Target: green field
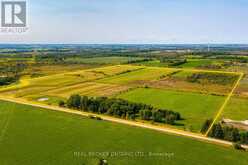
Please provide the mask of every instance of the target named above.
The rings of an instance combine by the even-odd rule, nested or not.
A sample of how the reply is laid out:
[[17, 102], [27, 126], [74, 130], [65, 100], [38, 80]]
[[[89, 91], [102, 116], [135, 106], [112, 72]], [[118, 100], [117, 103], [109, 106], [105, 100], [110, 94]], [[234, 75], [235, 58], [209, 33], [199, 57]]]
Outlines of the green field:
[[116, 56], [118, 57], [101, 57], [85, 58], [79, 58], [81, 57], [73, 58], [68, 58], [64, 61], [68, 62], [72, 62], [88, 64], [120, 64], [127, 63], [131, 61], [140, 60], [144, 59], [145, 58], [135, 57], [122, 57]]
[[[176, 66], [176, 67], [185, 68], [197, 68], [208, 65], [213, 64], [218, 64], [218, 62], [216, 61], [214, 61], [210, 59], [187, 59], [187, 62], [181, 65]], [[141, 65], [157, 67], [168, 67], [169, 65], [170, 64], [165, 62], [163, 63], [158, 60], [152, 60], [154, 61], [149, 61], [137, 63], [137, 64]]]
[[186, 124], [180, 127], [188, 129], [192, 131], [199, 131], [202, 125], [206, 119], [214, 118], [214, 117], [224, 100], [224, 97], [218, 96], [199, 94], [195, 93], [183, 92], [172, 91], [166, 90], [154, 89], [150, 89], [138, 88], [140, 89], [133, 90], [129, 92], [119, 95], [120, 98], [129, 100], [135, 102], [150, 104], [154, 106], [159, 108], [163, 108], [175, 111], [180, 113], [185, 120], [180, 121], [181, 124]]
[[235, 97], [233, 97], [227, 105], [227, 106], [223, 114], [223, 117], [226, 118], [236, 120], [248, 120], [248, 99], [244, 99]]
[[213, 63], [213, 60], [207, 59], [189, 59], [188, 58], [187, 63], [180, 65], [180, 67], [187, 68], [195, 68], [211, 64]]
[[[247, 153], [228, 148], [202, 142], [187, 138], [169, 135], [149, 130], [117, 124], [109, 122], [92, 120], [79, 116], [45, 110], [28, 106], [21, 105], [0, 101], [0, 108], [0, 165], [42, 165], [46, 164], [53, 165], [97, 165], [99, 159], [103, 158], [107, 159], [110, 165], [162, 165], [166, 164], [175, 165], [179, 165], [183, 164], [188, 165], [196, 164], [207, 165], [217, 165], [221, 164], [230, 165], [236, 164], [241, 165], [246, 165], [248, 161]], [[99, 156], [93, 157], [74, 154], [76, 152], [84, 153], [93, 152], [142, 152], [146, 155], [148, 152], [159, 153], [168, 153], [173, 154], [169, 157], [161, 156], [136, 156], [132, 157], [124, 156], [115, 157]]]
[[142, 65], [152, 67], [168, 67], [168, 64], [166, 63], [162, 63], [158, 60], [150, 60], [152, 61], [148, 61], [135, 63], [135, 65]]

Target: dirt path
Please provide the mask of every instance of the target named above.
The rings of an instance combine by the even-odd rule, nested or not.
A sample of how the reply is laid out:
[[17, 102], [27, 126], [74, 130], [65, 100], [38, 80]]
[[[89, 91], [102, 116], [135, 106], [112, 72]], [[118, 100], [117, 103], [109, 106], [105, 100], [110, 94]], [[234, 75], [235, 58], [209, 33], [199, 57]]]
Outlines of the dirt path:
[[[101, 117], [103, 120], [117, 123], [124, 124], [132, 126], [144, 128], [153, 130], [166, 133], [169, 134], [177, 135], [187, 137], [206, 142], [211, 143], [217, 144], [225, 146], [229, 146], [229, 147], [233, 145], [232, 143], [227, 141], [215, 139], [204, 136], [200, 134], [188, 132], [176, 129], [166, 127], [158, 126], [150, 124], [145, 124], [140, 122], [132, 121], [116, 118], [103, 115], [98, 115], [91, 113], [83, 112], [75, 110], [68, 109], [55, 106], [44, 105], [27, 101], [25, 100], [13, 98], [6, 98], [2, 96], [0, 96], [0, 100], [16, 103], [26, 105], [28, 105], [45, 109], [50, 110], [58, 111], [67, 113], [80, 115], [84, 116], [93, 115]], [[247, 149], [248, 149], [248, 146], [242, 146]]]

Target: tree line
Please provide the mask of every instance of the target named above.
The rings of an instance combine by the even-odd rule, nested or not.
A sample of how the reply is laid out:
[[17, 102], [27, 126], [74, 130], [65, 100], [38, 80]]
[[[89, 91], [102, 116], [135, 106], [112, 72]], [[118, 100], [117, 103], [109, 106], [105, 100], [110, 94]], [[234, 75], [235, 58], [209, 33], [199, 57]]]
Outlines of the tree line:
[[[229, 141], [244, 144], [248, 144], [248, 132], [241, 131], [238, 129], [233, 127], [222, 125], [224, 124], [218, 123], [216, 124], [214, 124], [211, 130], [208, 135], [210, 137], [211, 137], [215, 138]], [[201, 132], [203, 133], [207, 133], [206, 132], [212, 122], [212, 120], [207, 120], [203, 125]]]
[[169, 59], [171, 58], [165, 57], [160, 57], [159, 59], [160, 63], [167, 63], [169, 67], [170, 66], [179, 66], [183, 64], [187, 63], [187, 59], [175, 58]]
[[61, 106], [66, 106], [69, 108], [85, 111], [90, 112], [101, 114], [108, 114], [108, 115], [117, 117], [121, 118], [134, 120], [134, 119], [138, 118], [143, 120], [156, 122], [169, 124], [174, 125], [177, 120], [181, 120], [181, 116], [180, 113], [164, 109], [157, 109], [150, 105], [139, 103], [135, 103], [121, 99], [114, 98], [100, 97], [96, 97], [96, 98], [84, 96], [77, 95], [73, 95], [65, 102], [61, 101], [59, 104]]

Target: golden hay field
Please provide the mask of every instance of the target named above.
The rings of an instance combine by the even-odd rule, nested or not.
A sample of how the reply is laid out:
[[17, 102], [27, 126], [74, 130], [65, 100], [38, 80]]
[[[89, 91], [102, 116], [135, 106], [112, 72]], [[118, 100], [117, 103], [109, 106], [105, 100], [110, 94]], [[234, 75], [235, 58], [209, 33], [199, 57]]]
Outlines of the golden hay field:
[[139, 66], [123, 65], [117, 65], [115, 66], [111, 66], [93, 69], [79, 70], [80, 71], [69, 72], [58, 74], [35, 78], [27, 77], [23, 77], [19, 83], [8, 87], [0, 88], [0, 93], [6, 95], [14, 97], [28, 97], [31, 95], [44, 95], [64, 97], [68, 97], [72, 94], [76, 93], [84, 95], [97, 96], [108, 96], [113, 95], [119, 92], [129, 89], [129, 87], [125, 86], [99, 83], [93, 82], [102, 78], [109, 77], [123, 73], [135, 71], [143, 68]]
[[19, 97], [30, 98], [30, 96], [47, 96], [63, 98], [67, 98], [73, 94], [78, 94], [92, 96], [114, 96], [120, 93], [127, 91], [132, 88], [141, 87], [147, 87], [154, 88], [196, 92], [213, 94], [212, 93], [224, 95], [230, 91], [232, 85], [222, 85], [207, 83], [208, 84], [190, 83], [185, 80], [186, 76], [196, 72], [197, 71], [186, 71], [179, 69], [155, 67], [151, 67], [128, 65], [115, 65], [113, 66], [108, 66], [104, 67], [67, 72], [47, 76], [34, 78], [30, 77], [23, 77], [19, 83], [8, 87], [0, 88], [0, 94], [13, 97]]

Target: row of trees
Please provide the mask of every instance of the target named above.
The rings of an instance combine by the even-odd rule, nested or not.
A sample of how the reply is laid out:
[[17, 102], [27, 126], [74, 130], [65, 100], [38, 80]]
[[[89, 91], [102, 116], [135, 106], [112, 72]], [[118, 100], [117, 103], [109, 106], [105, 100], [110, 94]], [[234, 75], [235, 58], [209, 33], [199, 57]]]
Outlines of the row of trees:
[[[127, 61], [129, 62], [125, 62], [128, 64], [131, 64], [136, 63], [145, 62], [152, 61], [152, 59], [146, 58], [142, 59], [131, 59]], [[124, 64], [125, 64], [126, 63], [124, 63]]]
[[[181, 117], [179, 113], [163, 109], [157, 109], [149, 105], [138, 103], [133, 103], [125, 100], [113, 98], [99, 97], [94, 98], [90, 98], [86, 96], [74, 95], [73, 95], [67, 100], [66, 104], [68, 108], [78, 109], [79, 110], [102, 114], [106, 114], [127, 119], [131, 119], [133, 120], [138, 117], [143, 120], [151, 121], [170, 124], [175, 124], [175, 121], [181, 119]], [[65, 102], [60, 102], [60, 106], [65, 106]]]
[[170, 66], [179, 66], [183, 64], [187, 63], [187, 59], [180, 59], [182, 58], [175, 59], [171, 59], [167, 57], [161, 57], [159, 59], [161, 64], [162, 63], [167, 63], [169, 67]]
[[[234, 142], [240, 143], [243, 144], [248, 144], [248, 132], [241, 131], [236, 128], [228, 126], [223, 125], [220, 123], [216, 124], [214, 124], [211, 130], [208, 135], [209, 136], [215, 138], [229, 141]], [[207, 120], [204, 124], [202, 128], [201, 132], [204, 133], [206, 132], [210, 125], [212, 120]]]

